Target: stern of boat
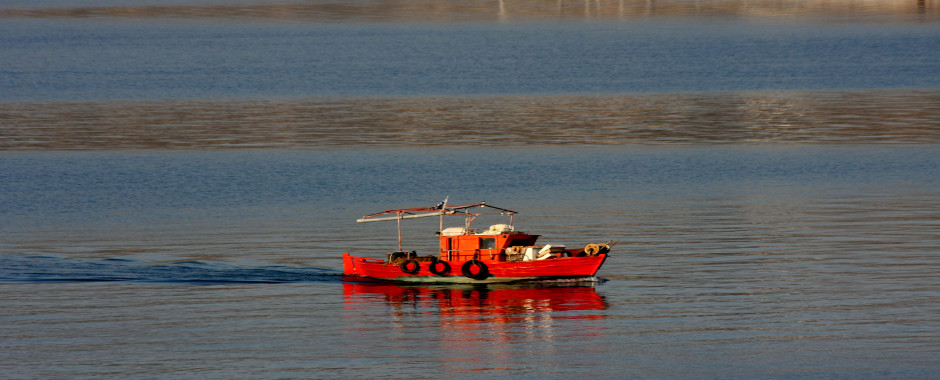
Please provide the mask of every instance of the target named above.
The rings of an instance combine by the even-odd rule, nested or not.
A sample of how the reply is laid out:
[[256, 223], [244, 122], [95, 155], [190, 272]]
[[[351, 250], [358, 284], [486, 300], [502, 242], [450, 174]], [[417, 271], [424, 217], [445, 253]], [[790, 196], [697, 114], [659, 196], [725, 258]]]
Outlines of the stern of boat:
[[347, 252], [342, 254], [343, 262], [343, 271], [345, 275], [358, 275], [356, 268], [355, 262], [355, 258]]

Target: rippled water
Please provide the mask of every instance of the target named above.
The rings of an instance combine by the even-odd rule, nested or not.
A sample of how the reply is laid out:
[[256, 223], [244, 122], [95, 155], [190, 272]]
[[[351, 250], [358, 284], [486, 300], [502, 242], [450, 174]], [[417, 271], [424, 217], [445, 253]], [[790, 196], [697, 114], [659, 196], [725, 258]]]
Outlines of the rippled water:
[[[737, 1], [358, 1], [151, 1], [11, 1], [0, 5], [0, 272], [0, 378], [481, 378], [666, 378], [936, 378], [940, 353], [940, 259], [940, 55], [936, 1], [741, 2]], [[456, 203], [483, 201], [519, 211], [514, 224], [523, 231], [542, 234], [542, 242], [573, 245], [620, 239], [595, 283], [551, 283], [484, 287], [404, 286], [350, 282], [339, 273], [342, 251], [380, 258], [396, 245], [395, 225], [354, 223], [360, 216], [391, 208], [433, 205], [448, 195]], [[405, 248], [433, 252], [437, 221], [418, 220], [405, 225]]]
[[[0, 201], [4, 208], [2, 269], [5, 337], [4, 370], [15, 377], [137, 375], [225, 377], [244, 372], [254, 377], [437, 376], [549, 376], [618, 375], [700, 377], [882, 376], [929, 377], [936, 370], [938, 237], [940, 201], [936, 191], [940, 176], [934, 144], [892, 146], [768, 145], [506, 149], [397, 149], [314, 152], [304, 150], [49, 152], [6, 153]], [[594, 287], [540, 288], [365, 287], [341, 282], [338, 254], [347, 251], [380, 258], [395, 242], [393, 225], [357, 225], [353, 219], [376, 210], [436, 200], [443, 193], [454, 199], [483, 200], [520, 210], [517, 227], [543, 234], [545, 241], [575, 245], [602, 239], [623, 240], [599, 275], [608, 280]], [[407, 224], [406, 248], [431, 252], [434, 223]], [[456, 168], [477, 178], [445, 176]]]
[[709, 143], [796, 143], [827, 144], [940, 143], [940, 92], [933, 90], [884, 90], [880, 91], [756, 92], [586, 96], [428, 97], [242, 101], [149, 101], [38, 103], [0, 103], [0, 117], [11, 122], [0, 139], [0, 149], [63, 149], [296, 148], [428, 146], [520, 146]]

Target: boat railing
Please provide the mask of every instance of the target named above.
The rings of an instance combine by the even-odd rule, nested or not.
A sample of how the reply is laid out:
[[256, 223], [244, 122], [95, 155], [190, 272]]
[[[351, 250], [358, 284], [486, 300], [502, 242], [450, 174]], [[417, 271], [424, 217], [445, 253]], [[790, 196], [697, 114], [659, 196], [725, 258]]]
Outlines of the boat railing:
[[443, 260], [450, 261], [466, 261], [476, 259], [497, 260], [505, 253], [499, 249], [464, 249], [466, 250], [457, 249], [455, 250], [441, 250], [440, 256]]

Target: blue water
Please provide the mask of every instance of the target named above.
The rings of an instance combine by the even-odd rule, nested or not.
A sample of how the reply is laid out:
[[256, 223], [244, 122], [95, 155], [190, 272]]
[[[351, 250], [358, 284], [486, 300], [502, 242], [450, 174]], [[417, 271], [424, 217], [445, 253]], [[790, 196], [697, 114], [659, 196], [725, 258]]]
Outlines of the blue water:
[[[714, 377], [880, 376], [927, 377], [935, 371], [936, 290], [939, 169], [936, 148], [929, 144], [896, 146], [692, 146], [508, 149], [384, 149], [376, 151], [178, 151], [23, 152], [3, 154], [3, 252], [0, 273], [4, 290], [4, 334], [19, 350], [5, 353], [4, 366], [18, 377], [123, 374], [158, 365], [152, 373], [182, 378], [205, 372], [223, 378], [235, 369], [260, 377], [343, 377], [349, 373], [408, 377], [430, 375], [567, 376], [635, 371], [637, 376]], [[378, 210], [436, 200], [443, 194], [469, 201], [485, 200], [521, 211], [516, 226], [543, 234], [546, 241], [572, 244], [609, 239], [623, 240], [599, 274], [608, 281], [566, 297], [565, 288], [533, 295], [524, 289], [390, 288], [348, 287], [339, 275], [338, 253], [348, 251], [380, 258], [395, 242], [393, 225], [358, 226], [353, 219]], [[435, 222], [406, 225], [405, 246], [432, 253]], [[49, 350], [61, 353], [40, 368], [26, 357], [45, 358]], [[82, 343], [73, 350], [52, 344], [57, 338]], [[237, 356], [243, 364], [224, 366], [200, 360], [231, 360]], [[85, 356], [114, 362], [107, 367], [84, 363]], [[664, 365], [663, 359], [682, 354], [685, 360]], [[446, 176], [457, 166], [465, 176]], [[582, 365], [568, 364], [574, 355]]]
[[351, 95], [358, 96], [423, 95], [600, 93], [897, 88], [936, 88], [940, 83], [940, 24], [761, 24], [722, 19], [679, 19], [654, 21], [479, 24], [281, 24], [179, 23], [72, 20], [4, 20], [0, 22], [1, 100], [52, 100], [283, 97]]
[[[664, 1], [494, 1], [376, 2], [286, 1], [271, 5], [250, 0], [106, 1], [54, 0], [0, 3], [0, 371], [2, 378], [623, 378], [936, 378], [940, 321], [940, 234], [940, 25], [935, 4], [835, 1], [817, 3]], [[573, 246], [620, 239], [594, 283], [470, 287], [383, 285], [351, 282], [340, 274], [342, 252], [380, 258], [397, 244], [394, 224], [356, 224], [357, 217], [392, 208], [434, 205], [445, 197], [456, 203], [486, 202], [518, 211], [516, 228], [542, 235], [541, 242]], [[437, 221], [418, 219], [404, 225], [403, 245], [422, 254], [434, 252]]]

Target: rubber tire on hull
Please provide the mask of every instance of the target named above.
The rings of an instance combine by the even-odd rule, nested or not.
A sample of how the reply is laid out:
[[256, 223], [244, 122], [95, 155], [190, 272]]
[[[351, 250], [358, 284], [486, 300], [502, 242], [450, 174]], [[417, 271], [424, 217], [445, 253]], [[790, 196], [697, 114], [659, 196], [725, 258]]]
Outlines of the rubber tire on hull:
[[435, 275], [442, 276], [447, 275], [451, 271], [451, 267], [449, 263], [444, 261], [434, 261], [429, 265], [429, 269], [431, 273]]
[[417, 261], [409, 259], [402, 263], [400, 266], [401, 271], [407, 274], [417, 274], [420, 269], [420, 265]]
[[[472, 279], [479, 280], [484, 280], [490, 276], [487, 265], [477, 260], [470, 260], [463, 264], [461, 269], [461, 273], [465, 276]], [[475, 275], [471, 270], [471, 266], [477, 266], [478, 269]]]

